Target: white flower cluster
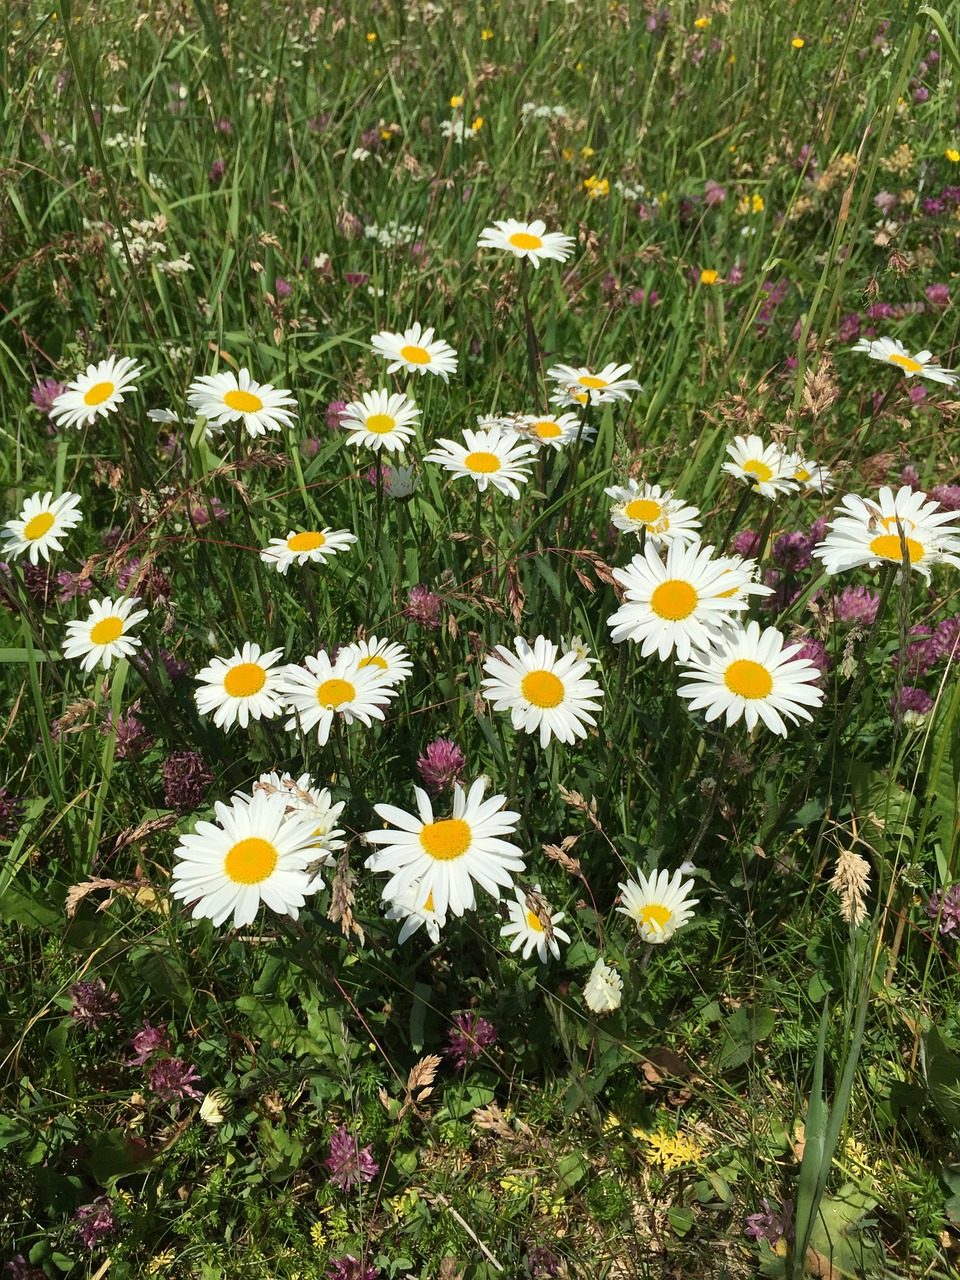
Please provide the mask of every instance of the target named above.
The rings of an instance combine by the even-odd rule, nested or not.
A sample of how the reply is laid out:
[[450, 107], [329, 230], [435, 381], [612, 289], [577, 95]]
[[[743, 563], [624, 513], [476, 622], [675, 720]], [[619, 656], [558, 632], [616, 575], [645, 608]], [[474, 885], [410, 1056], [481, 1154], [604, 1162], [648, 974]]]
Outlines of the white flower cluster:
[[364, 235], [367, 239], [374, 240], [380, 247], [388, 250], [413, 243], [417, 239], [419, 232], [418, 227], [410, 224], [402, 224], [395, 220], [390, 220], [382, 226], [375, 224], [368, 224], [364, 229]]
[[565, 107], [561, 105], [550, 106], [545, 104], [539, 105], [531, 101], [526, 101], [521, 108], [521, 119], [524, 124], [530, 120], [551, 119], [566, 122], [570, 119], [569, 113]]

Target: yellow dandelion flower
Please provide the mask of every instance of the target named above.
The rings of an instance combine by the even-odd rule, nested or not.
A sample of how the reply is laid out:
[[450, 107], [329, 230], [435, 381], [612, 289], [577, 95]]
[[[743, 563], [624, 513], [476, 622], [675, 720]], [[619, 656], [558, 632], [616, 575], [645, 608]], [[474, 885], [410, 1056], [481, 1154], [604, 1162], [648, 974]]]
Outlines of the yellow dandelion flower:
[[706, 28], [710, 23], [710, 18], [707, 16], [701, 16], [694, 20], [694, 26], [700, 29]]
[[805, 42], [801, 37], [794, 37], [791, 42], [792, 47], [796, 49], [803, 49]]
[[700, 283], [706, 285], [713, 285], [717, 283], [719, 279], [719, 273], [713, 269], [703, 269], [700, 273]]
[[484, 120], [482, 116], [477, 116], [470, 126], [472, 132], [478, 132], [484, 126]]
[[390, 130], [386, 129], [381, 129], [380, 134], [382, 140], [386, 141], [390, 140], [391, 136]]
[[574, 152], [572, 148], [563, 148], [561, 154], [563, 159], [568, 162], [572, 162], [574, 156]]
[[461, 107], [464, 102], [464, 97], [461, 95], [453, 95], [450, 99], [450, 107], [454, 109]]
[[949, 148], [944, 153], [946, 158], [953, 163], [957, 163], [960, 162], [960, 150]]
[[374, 32], [368, 32], [366, 35], [366, 39], [368, 43], [374, 43], [377, 39], [377, 34]]
[[613, 1113], [608, 1113], [603, 1122], [602, 1128], [604, 1133], [607, 1134], [621, 1128], [621, 1122], [617, 1116]]
[[585, 146], [580, 149], [580, 156], [585, 159], [592, 157], [595, 153], [595, 150], [591, 147]]
[[762, 212], [765, 206], [765, 203], [762, 197], [758, 195], [754, 195], [751, 200], [751, 206], [754, 213]]

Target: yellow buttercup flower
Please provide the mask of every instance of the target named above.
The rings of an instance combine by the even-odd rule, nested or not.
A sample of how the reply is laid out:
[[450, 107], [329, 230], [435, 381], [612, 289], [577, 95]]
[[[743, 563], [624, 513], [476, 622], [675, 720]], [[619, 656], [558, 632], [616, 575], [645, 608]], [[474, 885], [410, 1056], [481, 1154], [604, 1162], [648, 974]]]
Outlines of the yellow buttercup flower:
[[[561, 154], [563, 159], [568, 162], [572, 161], [574, 157], [574, 153], [572, 148], [563, 148]], [[947, 152], [948, 156], [951, 153]]]
[[485, 41], [493, 38], [494, 34], [493, 30], [487, 29], [483, 29], [481, 32], [481, 39]]
[[450, 107], [454, 109], [461, 107], [464, 102], [464, 97], [461, 95], [453, 95], [450, 99]]
[[694, 26], [701, 29], [706, 28], [710, 22], [710, 18], [705, 15], [694, 20]]
[[587, 146], [581, 147], [580, 153], [581, 157], [586, 159], [592, 157], [595, 153], [594, 148]]
[[954, 163], [960, 162], [960, 150], [949, 148], [944, 153], [947, 159]]
[[765, 203], [762, 197], [758, 195], [754, 195], [751, 200], [752, 211], [756, 213], [763, 211]]
[[475, 133], [482, 129], [484, 124], [484, 120], [482, 116], [477, 116], [470, 126], [471, 130]]
[[792, 47], [796, 49], [800, 49], [804, 47], [805, 41], [799, 37], [795, 37], [791, 42]]
[[377, 39], [377, 34], [374, 32], [368, 32], [366, 35], [366, 39], [368, 43], [374, 43]]
[[706, 285], [713, 285], [717, 283], [719, 278], [719, 273], [713, 269], [705, 269], [700, 271], [700, 283]]

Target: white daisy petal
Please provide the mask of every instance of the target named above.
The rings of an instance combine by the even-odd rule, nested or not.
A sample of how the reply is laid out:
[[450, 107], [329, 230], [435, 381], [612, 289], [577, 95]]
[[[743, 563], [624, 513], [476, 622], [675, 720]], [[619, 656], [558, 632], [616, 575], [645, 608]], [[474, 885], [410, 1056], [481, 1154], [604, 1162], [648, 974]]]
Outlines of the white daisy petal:
[[440, 339], [434, 340], [434, 328], [421, 329], [420, 323], [416, 322], [402, 333], [382, 331], [371, 338], [371, 345], [374, 351], [389, 361], [387, 372], [392, 373], [402, 369], [420, 374], [430, 372], [449, 382], [449, 375], [457, 373], [458, 363], [456, 353], [448, 343]]
[[458, 477], [472, 477], [481, 493], [491, 484], [517, 501], [521, 495], [516, 483], [525, 483], [529, 478], [530, 459], [537, 449], [528, 441], [519, 439], [515, 433], [495, 427], [487, 430], [463, 430], [465, 445], [443, 438], [438, 440], [435, 448], [424, 457], [424, 461], [438, 463]]
[[676, 539], [689, 545], [699, 540], [699, 509], [675, 498], [670, 491], [629, 478], [626, 486], [611, 486], [603, 491], [615, 501], [611, 511], [611, 521], [618, 529], [644, 536], [645, 541], [652, 541], [655, 546], [668, 545]]
[[534, 268], [538, 268], [542, 259], [549, 259], [564, 262], [570, 257], [576, 242], [573, 237], [557, 232], [546, 233], [544, 221], [536, 220], [530, 224], [511, 219], [494, 221], [494, 226], [483, 229], [478, 241], [478, 248], [493, 248], [511, 253], [521, 259], [528, 259]]
[[585, 366], [581, 367], [558, 365], [548, 370], [546, 376], [550, 380], [559, 384], [559, 390], [550, 397], [550, 402], [561, 406], [609, 403], [618, 400], [629, 401], [632, 393], [642, 391], [641, 385], [634, 380], [622, 377], [630, 370], [630, 365], [610, 363], [597, 372]]
[[148, 610], [134, 610], [134, 606], [139, 603], [139, 596], [115, 601], [108, 598], [91, 603], [89, 618], [67, 623], [67, 639], [63, 646], [63, 654], [67, 659], [82, 658], [82, 670], [90, 672], [99, 662], [108, 670], [115, 658], [130, 657], [141, 644], [141, 640], [129, 634], [133, 627], [148, 615]]
[[616, 909], [635, 921], [640, 936], [649, 943], [660, 944], [667, 942], [677, 930], [689, 921], [694, 913], [692, 908], [698, 904], [699, 899], [692, 899], [688, 896], [695, 886], [693, 880], [683, 881], [681, 871], [676, 871], [671, 879], [666, 871], [654, 872], [648, 877], [638, 870], [638, 881], [629, 880], [619, 884], [623, 905]]
[[275, 565], [280, 575], [285, 575], [291, 564], [303, 565], [308, 562], [324, 562], [358, 541], [354, 534], [345, 530], [335, 531], [329, 528], [299, 532], [292, 531], [284, 538], [273, 538], [259, 554], [263, 563]]
[[867, 354], [870, 358], [890, 364], [897, 368], [908, 378], [919, 376], [952, 387], [960, 380], [960, 375], [930, 362], [933, 355], [928, 349], [911, 355], [900, 340], [888, 337], [882, 337], [876, 340], [861, 338], [851, 350], [855, 352]]
[[943, 561], [960, 568], [960, 516], [928, 498], [924, 492], [903, 485], [895, 495], [890, 487], [885, 486], [880, 489], [877, 502], [868, 501], [855, 495], [846, 495], [828, 525], [826, 537], [813, 551], [813, 556], [821, 560], [827, 573], [835, 574], [863, 566], [873, 568], [884, 562], [902, 564], [904, 543], [911, 567], [929, 579], [932, 565]]
[[526, 892], [515, 886], [515, 902], [507, 902], [507, 909], [511, 920], [499, 930], [501, 937], [512, 938], [510, 949], [512, 953], [523, 947], [522, 957], [526, 962], [536, 950], [541, 963], [547, 963], [550, 954], [556, 959], [560, 958], [559, 941], [569, 943], [570, 936], [557, 926], [564, 918], [562, 911], [551, 915], [549, 907], [542, 897], [540, 884], [536, 884], [532, 892]]
[[291, 731], [299, 729], [306, 733], [317, 727], [319, 744], [323, 745], [327, 742], [336, 716], [341, 717], [347, 725], [358, 719], [369, 728], [374, 719], [382, 720], [386, 717], [383, 709], [396, 694], [394, 684], [385, 678], [380, 667], [374, 664], [361, 667], [359, 657], [355, 650], [349, 648], [340, 650], [334, 663], [325, 651], [306, 657], [302, 667], [288, 666], [280, 679], [285, 711], [293, 714], [284, 726]]
[[495, 711], [510, 711], [513, 727], [529, 733], [539, 733], [541, 747], [545, 749], [553, 736], [566, 744], [587, 736], [587, 726], [597, 723], [591, 713], [600, 709], [601, 686], [594, 680], [586, 678], [591, 664], [570, 653], [557, 658], [557, 646], [540, 635], [532, 647], [521, 637], [515, 639], [516, 656], [503, 646], [496, 646], [496, 657], [487, 658], [483, 668], [488, 677], [481, 682], [482, 693], [493, 702]]
[[420, 415], [419, 409], [404, 394], [391, 394], [384, 389], [362, 394], [360, 401], [350, 401], [340, 416], [340, 426], [351, 433], [346, 441], [347, 445], [362, 445], [378, 450], [402, 452], [411, 439], [416, 436], [416, 428]]
[[14, 558], [26, 553], [32, 564], [37, 564], [40, 557], [49, 562], [50, 552], [63, 550], [60, 538], [81, 522], [82, 517], [79, 509], [80, 499], [79, 495], [68, 492], [55, 499], [50, 491], [43, 495], [38, 492], [25, 500], [19, 518], [6, 522], [2, 527], [3, 553]]
[[752, 435], [748, 437], [737, 436], [732, 444], [727, 445], [727, 452], [734, 461], [723, 464], [723, 470], [746, 483], [763, 496], [772, 499], [781, 493], [795, 492], [799, 488], [793, 464], [793, 456], [776, 444], [765, 445], [760, 437]]
[[135, 382], [144, 369], [131, 358], [111, 356], [95, 365], [88, 365], [86, 372], [67, 384], [67, 389], [54, 399], [49, 417], [58, 427], [78, 427], [90, 425], [99, 417], [105, 417], [123, 403], [125, 394], [135, 389]]
[[256, 382], [245, 368], [240, 368], [238, 375], [230, 371], [198, 377], [189, 385], [187, 393], [188, 403], [211, 424], [218, 426], [234, 422], [241, 423], [252, 438], [296, 424], [295, 399], [288, 390]]
[[245, 641], [242, 650], [236, 650], [230, 659], [214, 658], [209, 665], [197, 673], [196, 678], [202, 684], [193, 694], [199, 711], [206, 715], [213, 713], [214, 724], [227, 730], [237, 723], [245, 730], [250, 720], [269, 719], [279, 715], [283, 709], [279, 686], [284, 667], [276, 665], [282, 654], [281, 648], [262, 653], [258, 644]]

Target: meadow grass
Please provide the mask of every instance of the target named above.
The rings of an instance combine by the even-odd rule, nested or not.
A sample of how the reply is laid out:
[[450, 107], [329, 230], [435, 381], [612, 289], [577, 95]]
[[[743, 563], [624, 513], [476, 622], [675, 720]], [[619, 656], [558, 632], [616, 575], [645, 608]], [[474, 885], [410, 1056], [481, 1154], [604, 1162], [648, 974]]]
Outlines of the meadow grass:
[[[0, 13], [5, 160], [0, 181], [0, 605], [0, 929], [5, 979], [0, 997], [0, 1259], [11, 1276], [369, 1278], [956, 1275], [960, 1213], [958, 996], [960, 757], [956, 511], [960, 509], [955, 386], [909, 353], [956, 365], [960, 163], [956, 5], [555, 3], [286, 6], [151, 1], [51, 7], [15, 0]], [[679, 690], [690, 664], [611, 636], [629, 565], [669, 555], [670, 537], [617, 528], [610, 490], [633, 479], [665, 488], [698, 510], [699, 536], [743, 578], [741, 621], [779, 630], [810, 700], [779, 732], [704, 716]], [[504, 830], [524, 868], [400, 941], [374, 836], [429, 783], [438, 839], [452, 839], [453, 783], [482, 779], [513, 815]], [[411, 667], [365, 722], [335, 715], [328, 735], [270, 714], [221, 729], [196, 701], [206, 667], [250, 642], [294, 665], [374, 636], [403, 644]], [[283, 780], [318, 826], [322, 882], [297, 909], [216, 915], [175, 879], [198, 823], [220, 821], [235, 795], [280, 815]], [[519, 637], [578, 654], [599, 703], [564, 741], [522, 731], [492, 702], [484, 664]], [[516, 498], [424, 457], [491, 418], [515, 445], [516, 414], [576, 418], [565, 447], [529, 453]], [[241, 371], [292, 396], [293, 425], [252, 437], [238, 421], [212, 433], [186, 397], [197, 378]], [[343, 409], [378, 387], [416, 400], [416, 435], [390, 463], [414, 467], [409, 495], [383, 453], [347, 445]], [[122, 404], [78, 429], [49, 416], [66, 383], [113, 355], [143, 366]], [[139, 599], [135, 651], [88, 670], [64, 651], [95, 600]], [[32, 494], [78, 494], [81, 518], [49, 557], [32, 560], [11, 529]], [[370, 339], [419, 322], [458, 353], [450, 379], [387, 368]], [[866, 501], [862, 538], [887, 537], [884, 556], [837, 572], [816, 555], [844, 494]], [[558, 410], [550, 369], [616, 364], [643, 389]], [[505, 218], [540, 220], [571, 243], [539, 266], [476, 242]], [[786, 469], [772, 498], [725, 470], [736, 438], [758, 436]], [[335, 556], [278, 570], [260, 551], [297, 530], [353, 534]], [[618, 909], [653, 871], [681, 872], [697, 902], [689, 919], [655, 893], [633, 917]], [[881, 523], [881, 487], [928, 495], [944, 524]], [[509, 903], [544, 947], [549, 961], [511, 949]], [[890, 337], [908, 353], [883, 367], [853, 344]], [[795, 481], [797, 450], [830, 473], [822, 483]]]

